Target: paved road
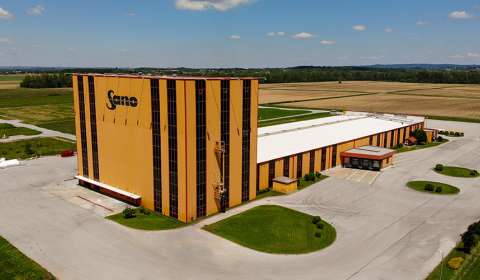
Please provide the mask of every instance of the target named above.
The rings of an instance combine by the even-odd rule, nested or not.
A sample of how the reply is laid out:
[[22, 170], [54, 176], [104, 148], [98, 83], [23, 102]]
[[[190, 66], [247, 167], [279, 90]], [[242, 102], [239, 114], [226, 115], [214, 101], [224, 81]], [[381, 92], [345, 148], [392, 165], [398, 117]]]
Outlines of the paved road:
[[57, 131], [51, 130], [33, 125], [24, 123], [20, 120], [8, 120], [0, 119], [0, 123], [6, 123], [19, 127], [24, 127], [39, 131], [41, 132], [41, 134], [28, 136], [20, 135], [16, 136], [12, 136], [6, 139], [0, 139], [0, 142], [9, 142], [14, 141], [34, 138], [41, 137], [61, 137], [75, 141], [76, 141], [76, 136], [71, 134], [59, 132]]
[[[213, 217], [193, 226], [165, 232], [148, 232], [129, 229], [103, 219], [103, 214], [95, 209], [82, 207], [54, 191], [73, 183], [66, 180], [75, 172], [75, 158], [50, 157], [26, 162], [24, 166], [0, 170], [0, 234], [61, 279], [423, 279], [441, 259], [441, 252], [449, 252], [469, 223], [480, 219], [480, 179], [460, 179], [441, 176], [430, 170], [435, 163], [453, 164], [480, 169], [480, 125], [443, 122], [431, 122], [430, 126], [440, 126], [444, 128], [456, 128], [465, 132], [466, 136], [438, 147], [397, 155], [397, 165], [385, 171], [371, 184], [336, 178], [330, 178], [302, 191], [286, 196], [257, 201]], [[296, 256], [270, 255], [249, 250], [202, 230], [201, 226], [264, 203], [275, 203], [313, 214], [319, 214], [337, 228], [338, 238], [333, 245], [319, 252]], [[430, 179], [454, 184], [461, 188], [461, 194], [454, 196], [435, 196], [421, 193], [405, 188], [404, 183], [413, 179]]]

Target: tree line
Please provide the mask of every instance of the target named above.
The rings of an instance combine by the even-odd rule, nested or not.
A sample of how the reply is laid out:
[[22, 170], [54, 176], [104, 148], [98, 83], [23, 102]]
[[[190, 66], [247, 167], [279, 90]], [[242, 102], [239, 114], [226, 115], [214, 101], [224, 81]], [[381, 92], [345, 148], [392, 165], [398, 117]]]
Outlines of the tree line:
[[43, 73], [36, 75], [26, 75], [20, 85], [21, 87], [28, 88], [55, 88], [72, 87], [72, 79], [71, 75], [63, 73]]
[[[220, 69], [163, 68], [132, 68], [126, 69], [118, 68], [68, 69], [68, 71], [80, 73], [119, 73], [153, 75], [203, 76], [258, 77], [262, 78], [261, 83], [319, 82], [334, 81], [376, 81], [395, 82], [465, 84], [480, 84], [480, 68], [457, 68], [433, 69], [411, 68], [384, 68], [368, 66], [362, 67], [358, 66], [344, 67], [327, 67], [299, 66], [301, 67], [283, 68], [270, 68], [244, 69], [240, 68]], [[63, 72], [27, 75], [21, 85], [23, 87], [39, 88], [44, 87], [71, 87], [71, 75], [64, 70]]]

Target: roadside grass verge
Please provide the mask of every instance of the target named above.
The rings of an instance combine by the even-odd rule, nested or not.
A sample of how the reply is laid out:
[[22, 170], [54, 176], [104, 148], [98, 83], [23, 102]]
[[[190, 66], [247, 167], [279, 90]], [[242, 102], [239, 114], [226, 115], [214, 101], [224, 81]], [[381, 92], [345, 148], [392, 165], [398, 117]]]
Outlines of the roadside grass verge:
[[428, 116], [428, 119], [438, 120], [449, 121], [461, 122], [476, 123], [480, 123], [480, 119], [471, 118], [463, 117], [442, 116], [441, 116]]
[[461, 167], [449, 166], [442, 166], [441, 170], [437, 170], [437, 168], [432, 169], [438, 173], [443, 175], [455, 177], [466, 178], [472, 178], [479, 177], [480, 175], [476, 170], [469, 169]]
[[444, 139], [441, 141], [436, 141], [434, 142], [421, 145], [408, 146], [404, 146], [400, 148], [397, 148], [395, 149], [397, 153], [400, 153], [413, 151], [418, 150], [435, 147], [448, 142], [450, 140]]
[[315, 176], [314, 178], [316, 179], [312, 180], [308, 180], [304, 177], [300, 178], [298, 181], [297, 190], [299, 191], [304, 189], [314, 184], [327, 178], [328, 178], [328, 176], [320, 174], [320, 176], [319, 177]]
[[[243, 246], [262, 252], [278, 254], [302, 254], [317, 251], [330, 245], [336, 240], [336, 231], [331, 225], [324, 221], [321, 222], [323, 229], [319, 230], [316, 224], [312, 223], [313, 216], [307, 214], [283, 207], [274, 205], [263, 205], [251, 209], [213, 224], [205, 226], [204, 229], [212, 233]], [[321, 231], [321, 236], [316, 238], [315, 233]]]
[[278, 118], [297, 115], [310, 113], [312, 111], [306, 110], [286, 109], [270, 107], [260, 107], [258, 110], [258, 117], [259, 121], [264, 121], [270, 119]]
[[285, 195], [285, 194], [272, 190], [274, 189], [269, 188], [269, 189], [262, 190], [257, 192], [257, 194], [255, 200], [264, 199], [262, 198], [271, 197]]
[[140, 230], [156, 231], [161, 230], [166, 230], [173, 229], [185, 226], [186, 224], [179, 221], [173, 218], [162, 215], [145, 209], [143, 214], [138, 208], [134, 208], [136, 217], [128, 218], [124, 218], [123, 213], [120, 213], [105, 217], [107, 219], [116, 222], [124, 226]]
[[0, 157], [4, 157], [8, 159], [23, 159], [32, 157], [37, 156], [43, 156], [59, 154], [61, 152], [65, 150], [76, 150], [76, 144], [71, 142], [64, 141], [54, 138], [46, 137], [44, 138], [36, 138], [25, 140], [14, 141], [12, 142], [0, 143]]
[[35, 135], [41, 134], [41, 132], [31, 129], [23, 127], [17, 127], [13, 125], [6, 123], [0, 123], [0, 137], [7, 136], [7, 137], [11, 136], [22, 135], [26, 136]]
[[275, 119], [271, 120], [261, 121], [258, 124], [259, 127], [264, 127], [282, 124], [287, 123], [302, 121], [321, 118], [329, 117], [332, 115], [328, 112], [322, 112], [318, 113], [314, 113], [306, 115], [287, 117], [288, 118]]
[[451, 195], [456, 194], [460, 192], [460, 189], [451, 185], [446, 184], [437, 182], [429, 181], [411, 181], [407, 183], [408, 187], [417, 191], [422, 192], [441, 195]]
[[34, 125], [51, 130], [57, 131], [74, 135], [76, 134], [75, 125], [75, 121], [74, 119], [66, 118], [67, 119], [62, 119], [53, 121], [49, 121], [39, 122]]
[[20, 280], [24, 279], [33, 280], [46, 280], [55, 279], [55, 277], [50, 273], [38, 264], [26, 256], [6, 240], [0, 236], [0, 279], [11, 279]]

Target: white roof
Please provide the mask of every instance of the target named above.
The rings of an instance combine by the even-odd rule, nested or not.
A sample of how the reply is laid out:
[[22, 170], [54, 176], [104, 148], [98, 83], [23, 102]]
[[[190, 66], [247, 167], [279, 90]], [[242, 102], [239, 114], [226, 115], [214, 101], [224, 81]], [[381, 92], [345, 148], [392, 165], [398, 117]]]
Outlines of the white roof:
[[348, 112], [348, 114], [305, 121], [284, 124], [260, 128], [258, 130], [257, 162], [260, 163], [328, 146], [345, 142], [396, 129], [401, 128], [424, 121], [424, 117], [391, 115], [387, 114], [373, 114], [358, 112]]

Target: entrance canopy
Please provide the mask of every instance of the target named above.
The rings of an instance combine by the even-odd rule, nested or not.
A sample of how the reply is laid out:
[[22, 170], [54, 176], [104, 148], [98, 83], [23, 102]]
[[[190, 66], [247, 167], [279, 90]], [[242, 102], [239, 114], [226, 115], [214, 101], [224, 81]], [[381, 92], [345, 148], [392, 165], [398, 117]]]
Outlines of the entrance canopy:
[[382, 160], [387, 158], [392, 157], [395, 152], [394, 150], [389, 149], [380, 147], [372, 146], [361, 146], [363, 147], [354, 148], [347, 151], [341, 153], [342, 158], [343, 157], [352, 157], [366, 159]]

